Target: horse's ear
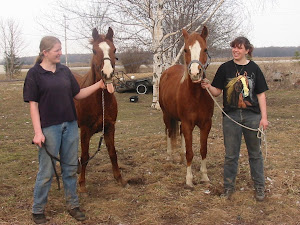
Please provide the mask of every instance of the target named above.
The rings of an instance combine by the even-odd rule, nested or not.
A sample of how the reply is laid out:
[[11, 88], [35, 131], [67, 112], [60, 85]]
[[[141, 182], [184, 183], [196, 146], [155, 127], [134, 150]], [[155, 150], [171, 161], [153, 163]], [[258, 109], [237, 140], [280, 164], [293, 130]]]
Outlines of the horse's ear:
[[205, 39], [207, 38], [208, 34], [208, 30], [206, 26], [204, 26], [202, 30], [201, 36]]
[[182, 32], [185, 40], [186, 39], [189, 37], [188, 31], [187, 33], [186, 29], [182, 29]]
[[94, 28], [92, 34], [92, 36], [95, 41], [99, 38], [99, 34], [96, 28]]
[[106, 35], [106, 39], [111, 40], [109, 41], [113, 42], [113, 37], [114, 33], [111, 27], [110, 26]]

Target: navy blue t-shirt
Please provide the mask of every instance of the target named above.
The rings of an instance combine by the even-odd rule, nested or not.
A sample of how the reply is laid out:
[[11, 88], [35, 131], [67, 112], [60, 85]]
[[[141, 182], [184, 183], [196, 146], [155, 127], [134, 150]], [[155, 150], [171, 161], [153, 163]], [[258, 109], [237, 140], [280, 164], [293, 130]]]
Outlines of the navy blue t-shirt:
[[257, 113], [260, 113], [259, 103], [256, 95], [264, 92], [269, 89], [268, 88], [265, 78], [260, 68], [255, 62], [251, 61], [245, 65], [241, 65], [235, 64], [233, 60], [223, 63], [218, 69], [211, 85], [222, 90], [223, 90], [223, 101], [224, 111], [227, 113], [232, 110], [239, 109], [244, 109], [251, 110]]
[[44, 70], [39, 64], [35, 64], [28, 72], [24, 84], [23, 93], [23, 97], [25, 102], [33, 101], [38, 103], [39, 110], [41, 123], [41, 127], [44, 128], [49, 126], [54, 125], [60, 124], [64, 122], [70, 122], [78, 119], [77, 118], [73, 97], [79, 93], [80, 88], [75, 78], [68, 67], [61, 64], [56, 64], [56, 70], [54, 73], [50, 71]]

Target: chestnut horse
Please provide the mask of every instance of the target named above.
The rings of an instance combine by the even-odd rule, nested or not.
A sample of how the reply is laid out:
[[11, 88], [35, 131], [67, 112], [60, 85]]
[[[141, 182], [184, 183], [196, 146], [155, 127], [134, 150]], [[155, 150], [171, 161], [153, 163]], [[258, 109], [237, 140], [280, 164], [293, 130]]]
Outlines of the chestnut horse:
[[160, 80], [159, 89], [159, 101], [163, 114], [163, 119], [166, 127], [167, 141], [167, 148], [168, 158], [171, 157], [172, 150], [175, 146], [176, 142], [176, 136], [178, 133], [178, 121], [181, 121], [180, 129], [182, 150], [181, 159], [183, 162], [183, 154], [186, 153], [187, 167], [186, 182], [187, 188], [193, 188], [193, 177], [191, 165], [194, 154], [192, 148], [192, 133], [196, 124], [200, 129], [200, 151], [202, 159], [201, 164], [201, 168], [202, 176], [201, 181], [206, 182], [210, 181], [207, 175], [206, 161], [207, 147], [207, 139], [211, 128], [214, 105], [214, 103], [207, 91], [201, 87], [201, 80], [205, 78], [205, 71], [209, 63], [206, 40], [208, 33], [208, 29], [204, 26], [201, 35], [195, 32], [189, 35], [187, 31], [183, 28], [184, 44], [184, 53], [185, 64], [172, 66], [163, 72]]
[[[105, 143], [107, 148], [112, 165], [113, 173], [115, 179], [125, 187], [126, 184], [121, 175], [117, 160], [117, 156], [114, 143], [115, 128], [115, 124], [118, 112], [116, 99], [113, 93], [109, 93], [106, 88], [105, 90], [100, 89], [88, 97], [80, 101], [74, 100], [78, 119], [78, 125], [80, 128], [81, 150], [81, 158], [82, 166], [79, 181], [79, 192], [86, 192], [85, 178], [86, 168], [89, 158], [89, 143], [91, 138], [95, 133], [103, 131]], [[92, 35], [93, 39], [91, 41], [93, 51], [93, 55], [91, 63], [91, 68], [88, 73], [83, 76], [78, 75], [73, 73], [81, 88], [89, 86], [102, 79], [106, 84], [111, 83], [114, 72], [115, 62], [115, 53], [116, 49], [113, 43], [113, 31], [110, 27], [106, 35], [99, 35], [97, 29], [93, 30]], [[103, 120], [104, 122], [104, 132], [103, 129]], [[103, 118], [103, 111], [104, 113], [104, 121]]]

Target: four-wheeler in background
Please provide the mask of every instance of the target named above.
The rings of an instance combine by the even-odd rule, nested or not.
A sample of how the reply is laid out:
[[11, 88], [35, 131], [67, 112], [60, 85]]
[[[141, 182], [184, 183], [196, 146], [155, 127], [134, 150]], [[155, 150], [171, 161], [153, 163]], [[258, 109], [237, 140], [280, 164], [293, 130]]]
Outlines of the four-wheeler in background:
[[114, 76], [114, 82], [115, 90], [119, 93], [130, 91], [136, 91], [136, 93], [141, 94], [145, 94], [153, 90], [153, 79], [151, 75], [151, 77], [137, 78], [136, 80], [135, 76], [130, 76], [130, 77], [125, 73], [122, 71], [118, 72], [116, 72]]

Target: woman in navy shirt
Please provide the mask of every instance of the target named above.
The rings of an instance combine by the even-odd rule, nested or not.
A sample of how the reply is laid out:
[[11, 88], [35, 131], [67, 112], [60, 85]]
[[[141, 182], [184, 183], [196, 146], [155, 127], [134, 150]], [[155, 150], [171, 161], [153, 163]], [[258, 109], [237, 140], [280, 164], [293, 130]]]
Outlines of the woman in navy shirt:
[[45, 36], [40, 43], [40, 52], [35, 65], [29, 70], [24, 83], [23, 96], [25, 102], [29, 102], [31, 118], [34, 130], [34, 134], [33, 143], [39, 147], [39, 169], [36, 180], [34, 191], [34, 198], [32, 212], [34, 222], [38, 224], [47, 222], [44, 212], [49, 192], [54, 171], [52, 165], [51, 159], [46, 153], [45, 148], [54, 156], [60, 155], [61, 160], [67, 164], [61, 163], [62, 177], [66, 202], [68, 210], [71, 216], [80, 221], [85, 220], [85, 215], [79, 208], [79, 202], [76, 190], [77, 181], [76, 166], [70, 166], [66, 164], [75, 165], [78, 163], [78, 145], [79, 141], [77, 119], [73, 98], [77, 99], [82, 99], [88, 96], [100, 88], [105, 88], [104, 84], [102, 80], [86, 88], [81, 89], [68, 67], [60, 64], [60, 59], [62, 54], [61, 43], [56, 37], [50, 36]]

